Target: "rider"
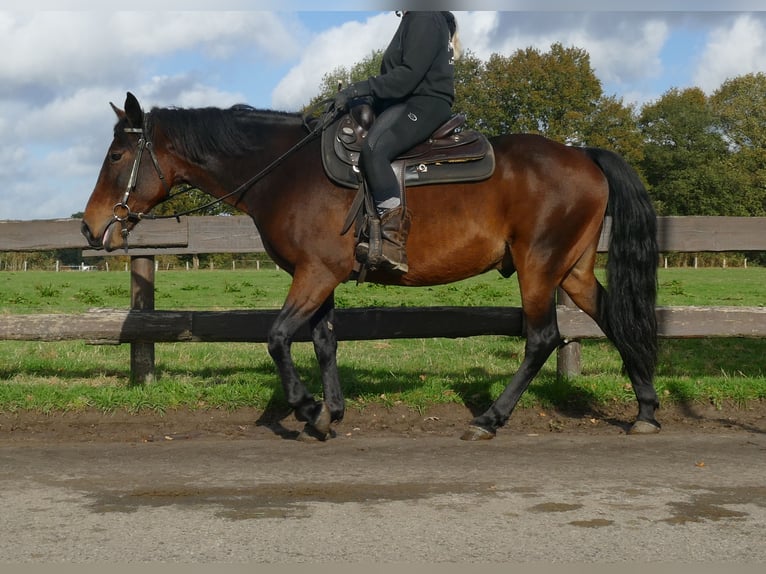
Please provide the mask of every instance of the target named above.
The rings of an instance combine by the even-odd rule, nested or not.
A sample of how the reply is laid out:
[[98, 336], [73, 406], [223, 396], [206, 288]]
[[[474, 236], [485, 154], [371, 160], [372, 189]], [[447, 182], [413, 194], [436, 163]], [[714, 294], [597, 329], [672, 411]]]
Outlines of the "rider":
[[[382, 243], [382, 256], [376, 267], [398, 274], [406, 273], [408, 269], [405, 246], [410, 224], [409, 215], [401, 204], [399, 184], [390, 164], [397, 156], [425, 140], [451, 116], [454, 99], [454, 64], [456, 37], [456, 20], [451, 12], [405, 11], [398, 28], [382, 57], [381, 74], [353, 84], [338, 92], [335, 98], [335, 109], [344, 110], [361, 98], [363, 103], [371, 98], [377, 118], [369, 131], [360, 154], [360, 166], [378, 212]], [[367, 244], [360, 244], [361, 253], [366, 253], [371, 247]], [[376, 240], [371, 236], [370, 243]]]

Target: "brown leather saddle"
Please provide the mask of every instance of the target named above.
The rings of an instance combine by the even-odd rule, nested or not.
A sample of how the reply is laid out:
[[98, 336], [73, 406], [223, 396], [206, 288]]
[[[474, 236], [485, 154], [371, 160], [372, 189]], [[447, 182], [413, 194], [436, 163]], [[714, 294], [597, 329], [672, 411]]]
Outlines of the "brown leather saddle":
[[[463, 129], [466, 118], [464, 114], [456, 114], [434, 132], [430, 138], [398, 157], [392, 164], [403, 194], [405, 187], [439, 183], [479, 181], [490, 177], [494, 171], [495, 161], [492, 146], [484, 135], [474, 130]], [[374, 120], [374, 112], [368, 104], [351, 107], [350, 112], [323, 131], [321, 144], [323, 165], [328, 176], [339, 185], [352, 188], [359, 188], [362, 178], [358, 164], [362, 144]]]

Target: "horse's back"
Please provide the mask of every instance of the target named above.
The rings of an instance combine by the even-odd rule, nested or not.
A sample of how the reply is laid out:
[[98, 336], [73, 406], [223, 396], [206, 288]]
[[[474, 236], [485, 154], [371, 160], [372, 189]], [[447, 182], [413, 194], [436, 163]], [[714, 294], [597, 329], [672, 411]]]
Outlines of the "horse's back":
[[495, 269], [507, 274], [514, 270], [514, 246], [535, 246], [545, 241], [552, 244], [574, 242], [578, 235], [596, 235], [605, 211], [608, 198], [608, 187], [602, 171], [580, 150], [534, 134], [511, 134], [492, 138], [496, 161], [495, 173], [488, 179], [480, 182], [419, 187], [407, 191], [407, 202], [412, 214], [412, 228], [407, 247], [410, 271], [402, 282], [415, 285], [450, 282]]

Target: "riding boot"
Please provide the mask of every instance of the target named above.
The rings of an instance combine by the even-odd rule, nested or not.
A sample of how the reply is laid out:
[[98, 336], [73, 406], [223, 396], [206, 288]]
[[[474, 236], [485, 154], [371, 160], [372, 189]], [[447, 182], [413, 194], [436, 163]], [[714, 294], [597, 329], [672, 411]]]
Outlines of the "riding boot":
[[369, 243], [360, 242], [356, 249], [357, 259], [368, 265], [371, 270], [381, 270], [396, 274], [405, 274], [408, 270], [408, 265], [405, 247], [411, 224], [411, 214], [401, 206], [384, 212], [379, 219], [371, 219], [369, 229]]

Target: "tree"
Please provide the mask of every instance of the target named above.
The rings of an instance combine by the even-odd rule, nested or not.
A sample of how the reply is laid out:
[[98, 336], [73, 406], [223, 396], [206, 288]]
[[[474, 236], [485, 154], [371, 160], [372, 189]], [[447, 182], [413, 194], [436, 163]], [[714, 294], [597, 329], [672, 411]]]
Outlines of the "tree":
[[719, 120], [724, 136], [737, 150], [747, 148], [757, 148], [766, 151], [766, 74], [762, 73], [744, 75], [725, 81], [710, 98], [711, 107]]
[[313, 98], [305, 109], [310, 110], [317, 106], [321, 101], [331, 98], [339, 89], [339, 87], [345, 87], [355, 82], [364, 80], [370, 77], [378, 75], [380, 71], [383, 54], [382, 50], [373, 51], [359, 62], [350, 68], [341, 65], [323, 76], [319, 88], [319, 94]]
[[711, 107], [719, 122], [720, 130], [724, 139], [729, 145], [729, 159], [732, 170], [744, 180], [737, 196], [737, 203], [750, 215], [766, 215], [766, 73], [744, 75], [727, 81], [710, 97]]
[[488, 92], [477, 88], [483, 82], [484, 70], [484, 63], [467, 49], [455, 63], [455, 101], [453, 107], [454, 111], [466, 114], [468, 126], [477, 129], [481, 129], [481, 120], [488, 104], [489, 96]]
[[644, 140], [638, 125], [637, 115], [633, 106], [623, 104], [622, 99], [618, 99], [614, 96], [602, 96], [585, 124], [582, 136], [584, 145], [609, 149], [621, 155], [633, 166], [638, 169], [644, 157]]
[[188, 215], [230, 215], [239, 213], [239, 210], [223, 202], [217, 203], [208, 207], [204, 207], [215, 200], [213, 197], [196, 188], [175, 187], [172, 191], [172, 198], [156, 206], [152, 211], [155, 215], [171, 215], [188, 211], [193, 211]]
[[578, 48], [565, 48], [559, 43], [551, 45], [550, 51], [543, 53], [533, 47], [519, 50], [509, 57], [493, 54], [480, 72], [475, 72], [476, 80], [466, 87], [466, 101], [475, 103], [482, 109], [474, 113], [477, 117], [477, 127], [489, 135], [518, 132], [538, 133], [562, 142], [582, 144], [588, 121], [596, 109], [602, 94], [601, 84], [591, 68], [588, 53]]
[[645, 140], [644, 155], [641, 166], [659, 211], [671, 215], [714, 215], [715, 210], [724, 207], [729, 189], [720, 189], [721, 178], [712, 176], [727, 169], [727, 147], [717, 127], [716, 119], [704, 93], [698, 87], [681, 90], [674, 88], [665, 93], [657, 102], [644, 106], [639, 119], [639, 125]]

